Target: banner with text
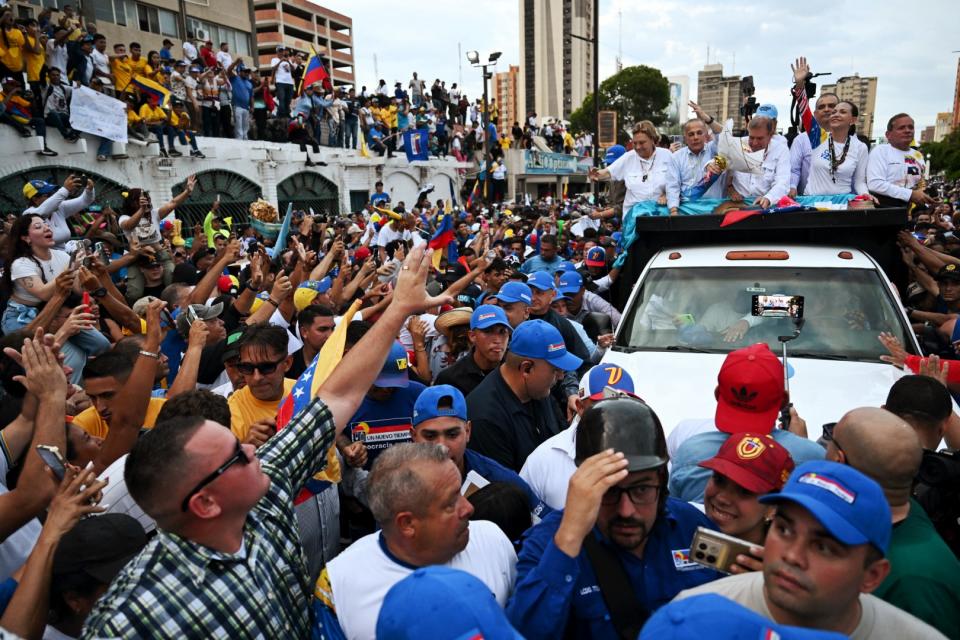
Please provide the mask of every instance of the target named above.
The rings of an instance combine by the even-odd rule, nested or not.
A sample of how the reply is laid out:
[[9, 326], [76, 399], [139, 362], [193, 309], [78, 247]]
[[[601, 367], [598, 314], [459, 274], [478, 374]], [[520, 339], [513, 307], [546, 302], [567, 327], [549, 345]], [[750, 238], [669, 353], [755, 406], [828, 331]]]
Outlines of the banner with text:
[[126, 107], [125, 103], [83, 86], [73, 89], [70, 107], [70, 124], [73, 129], [105, 138], [115, 142], [127, 143], [127, 128]]
[[577, 156], [558, 153], [550, 153], [533, 150], [526, 150], [524, 153], [524, 172], [528, 174], [571, 174], [580, 172], [579, 164]]

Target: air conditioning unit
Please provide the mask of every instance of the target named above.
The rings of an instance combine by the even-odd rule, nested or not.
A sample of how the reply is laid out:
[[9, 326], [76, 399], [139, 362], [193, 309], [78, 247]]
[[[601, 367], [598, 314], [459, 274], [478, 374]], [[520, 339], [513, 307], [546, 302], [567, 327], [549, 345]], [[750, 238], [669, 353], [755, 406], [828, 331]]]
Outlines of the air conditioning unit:
[[204, 29], [197, 29], [195, 33], [195, 37], [196, 39], [204, 42], [209, 39], [209, 33]]

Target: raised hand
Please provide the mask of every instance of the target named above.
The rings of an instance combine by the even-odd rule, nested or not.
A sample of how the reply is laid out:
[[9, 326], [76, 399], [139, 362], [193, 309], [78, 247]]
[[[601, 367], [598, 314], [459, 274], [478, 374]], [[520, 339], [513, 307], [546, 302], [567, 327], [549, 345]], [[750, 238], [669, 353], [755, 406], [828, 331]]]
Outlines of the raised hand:
[[403, 313], [405, 317], [413, 314], [422, 312], [429, 308], [454, 302], [450, 295], [428, 296], [426, 289], [426, 281], [432, 266], [431, 262], [432, 250], [425, 250], [425, 245], [421, 245], [411, 250], [405, 261], [398, 277], [391, 306]]
[[791, 70], [792, 70], [795, 82], [798, 85], [805, 84], [807, 76], [810, 72], [810, 68], [805, 57], [801, 56], [795, 60], [795, 63], [791, 65]]
[[879, 334], [878, 338], [881, 343], [887, 350], [890, 355], [880, 355], [879, 359], [902, 369], [905, 365], [908, 354], [898, 339], [890, 333], [884, 332]]
[[555, 543], [559, 549], [569, 556], [574, 558], [579, 555], [583, 540], [595, 525], [604, 494], [612, 487], [626, 478], [628, 474], [626, 458], [622, 453], [609, 449], [585, 459], [570, 479], [563, 517], [554, 539]]
[[19, 382], [31, 393], [39, 398], [47, 398], [54, 397], [59, 393], [66, 397], [67, 380], [59, 360], [57, 351], [52, 344], [52, 335], [49, 340], [39, 328], [33, 339], [28, 338], [24, 340], [23, 346], [20, 352], [10, 348], [5, 348], [4, 353], [19, 363], [25, 369], [25, 374], [13, 377], [14, 381]]
[[82, 517], [92, 514], [105, 512], [106, 508], [97, 504], [102, 490], [107, 484], [107, 480], [97, 480], [93, 468], [89, 467], [82, 470], [72, 465], [67, 465], [67, 469], [51, 502], [41, 534], [51, 540], [59, 540], [77, 524]]

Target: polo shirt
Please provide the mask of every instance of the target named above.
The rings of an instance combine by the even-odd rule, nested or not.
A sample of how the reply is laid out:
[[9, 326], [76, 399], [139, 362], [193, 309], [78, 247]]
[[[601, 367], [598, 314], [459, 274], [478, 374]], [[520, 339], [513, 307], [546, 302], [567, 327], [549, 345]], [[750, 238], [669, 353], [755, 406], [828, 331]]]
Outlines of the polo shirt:
[[473, 356], [473, 349], [467, 356], [461, 358], [451, 365], [442, 370], [438, 375], [435, 382], [436, 385], [447, 384], [456, 387], [466, 398], [485, 378], [490, 371], [483, 371], [477, 364]]
[[527, 457], [535, 450], [537, 446], [551, 436], [559, 433], [565, 423], [561, 421], [552, 398], [534, 399], [524, 403], [520, 401], [504, 380], [499, 367], [488, 375], [466, 398], [468, 413], [472, 426], [471, 437], [468, 447], [517, 472], [521, 469]]
[[[619, 637], [613, 625], [593, 568], [584, 550], [576, 557], [569, 557], [555, 545], [554, 538], [563, 517], [563, 510], [554, 512], [526, 533], [518, 560], [516, 586], [506, 608], [507, 617], [519, 633], [530, 640], [565, 637], [564, 630], [571, 630], [570, 638], [615, 639]], [[606, 541], [595, 526], [590, 534], [601, 544], [612, 550], [624, 568], [638, 603], [651, 613], [682, 591], [720, 578], [720, 573], [689, 561], [689, 546], [697, 526], [716, 529], [698, 509], [673, 498], [667, 498], [664, 510], [651, 529], [641, 558]]]
[[387, 401], [376, 401], [366, 395], [354, 415], [350, 418], [344, 431], [350, 438], [352, 442], [364, 442], [368, 457], [365, 469], [370, 469], [374, 461], [381, 453], [395, 444], [411, 441], [413, 408], [418, 397], [426, 387], [420, 383], [411, 380], [406, 388], [396, 388]]
[[576, 470], [576, 423], [541, 444], [529, 455], [520, 472], [520, 476], [530, 487], [535, 494], [551, 509], [564, 509], [570, 478]]
[[935, 529], [929, 518], [919, 503], [911, 498], [908, 518], [894, 525], [887, 557], [891, 565], [890, 573], [881, 585], [874, 591], [873, 595], [922, 620], [950, 638], [960, 638], [960, 563]]

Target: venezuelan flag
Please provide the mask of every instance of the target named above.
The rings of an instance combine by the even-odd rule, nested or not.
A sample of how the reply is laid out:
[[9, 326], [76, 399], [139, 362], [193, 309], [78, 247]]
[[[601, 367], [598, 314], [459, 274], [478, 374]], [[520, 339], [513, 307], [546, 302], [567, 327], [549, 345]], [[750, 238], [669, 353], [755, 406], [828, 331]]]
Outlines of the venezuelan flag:
[[308, 86], [317, 82], [320, 82], [325, 90], [331, 90], [332, 86], [329, 75], [318, 53], [311, 47], [311, 56], [304, 71], [298, 93], [302, 93], [304, 87]]
[[32, 117], [30, 103], [20, 96], [13, 96], [9, 101], [6, 108], [7, 114], [17, 122], [24, 125], [28, 125]]
[[160, 106], [164, 107], [168, 106], [171, 93], [168, 89], [151, 79], [141, 75], [137, 75], [132, 79], [131, 84], [136, 87], [144, 97], [151, 98], [155, 98]]
[[457, 244], [454, 231], [453, 218], [451, 214], [442, 213], [439, 218], [436, 230], [431, 238], [428, 242], [428, 247], [434, 250], [432, 258], [432, 262], [435, 269], [439, 270], [440, 261], [446, 251], [448, 264], [456, 263], [458, 256]]
[[480, 182], [479, 177], [475, 182], [474, 186], [469, 195], [466, 202], [466, 207], [468, 210], [472, 207], [474, 200], [478, 194], [478, 190]]

